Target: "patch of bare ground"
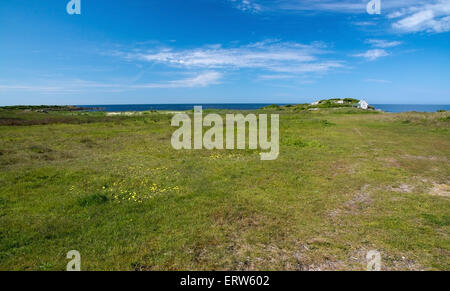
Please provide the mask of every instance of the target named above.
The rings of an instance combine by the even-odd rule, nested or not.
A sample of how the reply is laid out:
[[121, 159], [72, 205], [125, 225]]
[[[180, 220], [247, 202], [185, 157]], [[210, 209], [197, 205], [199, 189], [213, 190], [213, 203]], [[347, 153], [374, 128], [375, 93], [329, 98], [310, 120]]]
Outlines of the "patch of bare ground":
[[414, 260], [408, 258], [404, 256], [386, 256], [383, 264], [383, 259], [382, 262], [382, 271], [426, 271], [426, 269], [420, 264]]
[[394, 192], [406, 193], [410, 193], [413, 192], [414, 188], [415, 187], [410, 185], [403, 183], [398, 186], [393, 187], [389, 187], [389, 191], [390, 190]]
[[401, 167], [397, 159], [390, 157], [386, 158], [380, 158], [380, 159], [384, 164], [385, 166], [392, 167], [400, 168]]
[[[348, 270], [367, 270], [367, 255], [369, 249], [350, 250], [344, 258], [338, 259], [333, 256], [329, 256], [325, 255], [319, 259], [313, 259], [316, 257], [309, 253], [309, 249], [316, 243], [308, 244], [303, 246], [299, 251], [293, 254], [297, 261], [296, 270], [307, 271], [325, 271]], [[394, 255], [386, 251], [380, 250], [382, 262], [381, 269], [383, 271], [422, 271], [427, 269], [407, 255], [398, 254]]]
[[352, 209], [359, 208], [359, 206], [363, 205], [367, 205], [371, 203], [372, 201], [369, 191], [368, 192], [369, 185], [364, 185], [355, 197], [344, 204], [345, 206], [346, 207]]
[[279, 264], [280, 261], [283, 262], [281, 269], [291, 271], [293, 270], [298, 271], [320, 271], [343, 270], [349, 269], [345, 262], [339, 260], [332, 256], [324, 255], [320, 256], [320, 258], [313, 254], [311, 250], [321, 245], [330, 243], [326, 239], [320, 238], [309, 240], [307, 244], [297, 246], [297, 250], [293, 251], [288, 251], [281, 249], [276, 246], [270, 245], [265, 250], [272, 254], [270, 264]]
[[439, 184], [435, 183], [433, 188], [432, 188], [430, 193], [435, 196], [448, 197], [450, 197], [450, 186], [446, 184]]
[[294, 242], [289, 246], [284, 246], [275, 243], [267, 244], [256, 244], [252, 245], [239, 239], [227, 248], [233, 253], [233, 257], [230, 261], [233, 270], [244, 271], [266, 270], [269, 271], [277, 270], [296, 271], [314, 271], [337, 270], [345, 270], [354, 269], [347, 264], [348, 262], [341, 261], [334, 257], [317, 251], [320, 249], [329, 247], [332, 243], [328, 239], [322, 238], [313, 238], [304, 243]]
[[295, 253], [287, 250], [271, 243], [270, 245], [260, 244], [252, 245], [241, 240], [237, 240], [228, 247], [228, 251], [233, 252], [232, 258], [229, 263], [233, 266], [232, 270], [243, 271], [266, 270], [294, 270], [298, 269], [296, 266], [299, 262]]
[[423, 156], [407, 155], [403, 155], [402, 158], [413, 160], [417, 160], [432, 161], [437, 161], [446, 162], [447, 160], [447, 158], [445, 157], [427, 156]]
[[345, 265], [341, 262], [337, 261], [325, 260], [324, 262], [320, 263], [315, 263], [307, 266], [303, 266], [300, 270], [301, 271], [327, 271], [346, 270]]
[[[329, 256], [325, 255], [321, 258], [313, 261], [314, 255], [308, 253], [310, 246], [309, 244], [304, 246], [304, 250], [295, 253], [298, 263], [299, 261], [298, 270], [307, 271], [325, 271], [348, 270], [367, 270], [367, 255], [370, 250], [365, 248], [354, 250], [350, 250], [340, 260], [333, 256]], [[407, 255], [399, 254], [392, 254], [384, 250], [380, 250], [381, 256], [381, 271], [422, 271], [427, 269]], [[372, 248], [375, 250], [378, 248]]]
[[[413, 259], [408, 257], [408, 255], [400, 254], [394, 255], [382, 249], [377, 251], [379, 251], [381, 255], [381, 271], [423, 271], [426, 269]], [[367, 255], [370, 250], [365, 248], [355, 251], [351, 259], [363, 270], [367, 270]], [[373, 250], [377, 250], [376, 246]]]
[[362, 187], [352, 199], [344, 203], [343, 207], [336, 209], [332, 210], [328, 215], [334, 218], [344, 215], [356, 214], [368, 206], [373, 202], [369, 189], [369, 185], [367, 184]]
[[417, 191], [424, 191], [424, 192], [434, 196], [446, 197], [450, 197], [450, 186], [446, 183], [438, 183], [425, 178], [416, 177], [419, 183], [414, 186], [409, 184], [403, 183], [397, 186], [388, 186], [388, 190], [395, 192], [404, 193], [411, 193], [416, 190]]
[[357, 163], [351, 164], [346, 163], [342, 161], [336, 161], [331, 164], [329, 168], [333, 173], [332, 176], [335, 177], [339, 175], [345, 174], [346, 175], [352, 175], [356, 173], [359, 165]]

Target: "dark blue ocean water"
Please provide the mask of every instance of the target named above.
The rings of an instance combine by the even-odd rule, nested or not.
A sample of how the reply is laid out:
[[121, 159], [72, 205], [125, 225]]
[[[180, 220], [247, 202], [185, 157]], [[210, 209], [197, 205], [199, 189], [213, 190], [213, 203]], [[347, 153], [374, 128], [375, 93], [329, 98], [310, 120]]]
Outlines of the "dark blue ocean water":
[[398, 104], [376, 104], [372, 105], [377, 109], [380, 109], [386, 112], [396, 113], [401, 112], [409, 112], [413, 111], [422, 112], [435, 112], [439, 110], [445, 110], [450, 111], [450, 105], [418, 105]]
[[[190, 110], [195, 106], [201, 106], [205, 109], [219, 109], [242, 110], [253, 110], [261, 108], [272, 104], [258, 103], [253, 103], [251, 104], [140, 104], [118, 105], [77, 105], [82, 107], [99, 108], [101, 111], [112, 112], [139, 111], [156, 110], [181, 111]], [[391, 112], [391, 113], [415, 111], [422, 112], [435, 112], [439, 110], [446, 110], [450, 111], [450, 105], [418, 105], [396, 104], [372, 104], [376, 109], [380, 109], [386, 112]], [[277, 104], [280, 105], [287, 105], [285, 104]]]
[[[119, 105], [76, 105], [82, 107], [94, 108], [98, 108], [103, 111], [110, 112], [140, 111], [156, 110], [175, 111], [181, 111], [192, 110], [196, 106], [201, 106], [205, 109], [219, 109], [242, 110], [253, 110], [261, 108], [272, 104], [259, 103], [245, 104], [233, 104], [228, 104], [141, 104]], [[278, 104], [281, 105], [287, 105], [285, 104]]]

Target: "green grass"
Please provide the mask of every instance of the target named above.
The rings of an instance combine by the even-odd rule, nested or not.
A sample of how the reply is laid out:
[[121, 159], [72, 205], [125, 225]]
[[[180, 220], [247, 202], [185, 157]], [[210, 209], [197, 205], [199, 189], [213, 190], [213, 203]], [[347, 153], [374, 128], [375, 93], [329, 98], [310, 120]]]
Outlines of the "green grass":
[[271, 108], [260, 112], [280, 113], [280, 155], [277, 161], [260, 161], [258, 151], [174, 151], [169, 141], [174, 128], [170, 127], [171, 114], [149, 113], [136, 116], [107, 116], [103, 113], [67, 112], [35, 113], [16, 110], [0, 110], [0, 175], [0, 270], [65, 270], [67, 252], [74, 249], [82, 254], [82, 270], [362, 270], [366, 268], [365, 255], [370, 249], [382, 252], [384, 270], [450, 270], [450, 249], [449, 230], [450, 204], [448, 196], [433, 194], [433, 186], [450, 184], [450, 153], [449, 112], [389, 114], [365, 112], [350, 108], [284, 112]]

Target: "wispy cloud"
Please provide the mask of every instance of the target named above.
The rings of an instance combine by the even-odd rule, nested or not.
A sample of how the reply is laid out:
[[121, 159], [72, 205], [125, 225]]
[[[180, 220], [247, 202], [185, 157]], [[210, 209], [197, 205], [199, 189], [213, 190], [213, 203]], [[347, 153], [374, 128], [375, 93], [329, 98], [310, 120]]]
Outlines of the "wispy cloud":
[[0, 84], [0, 91], [22, 91], [33, 92], [45, 94], [68, 94], [84, 92], [121, 92], [144, 89], [185, 88], [196, 88], [205, 87], [212, 85], [219, 84], [222, 77], [221, 73], [212, 71], [208, 71], [187, 78], [181, 79], [150, 83], [134, 84], [105, 83], [83, 80], [70, 80], [56, 81], [48, 85], [26, 84]]
[[389, 14], [388, 18], [396, 20], [391, 26], [397, 31], [405, 33], [414, 32], [423, 32], [421, 31], [436, 33], [441, 33], [450, 31], [450, 0], [440, 0], [436, 1], [427, 1], [427, 3], [422, 5], [414, 6], [395, 11]]
[[287, 75], [277, 74], [274, 74], [270, 75], [260, 75], [258, 78], [262, 80], [282, 80], [291, 79], [295, 77], [294, 75]]
[[352, 22], [353, 25], [362, 27], [366, 27], [378, 25], [377, 24], [376, 22], [368, 21], [354, 21], [356, 22]]
[[158, 65], [158, 69], [166, 70], [171, 76], [182, 75], [186, 77], [175, 79], [160, 78], [156, 81], [143, 81], [141, 77], [115, 82], [100, 82], [81, 80], [51, 80], [35, 81], [31, 84], [0, 82], [0, 90], [7, 91], [25, 91], [46, 94], [63, 93], [67, 94], [89, 92], [121, 92], [150, 89], [200, 88], [218, 84], [228, 75], [235, 75], [241, 73], [262, 80], [301, 79], [310, 75], [319, 76], [332, 70], [345, 67], [344, 62], [330, 57], [333, 53], [321, 41], [310, 44], [303, 44], [292, 42], [283, 42], [276, 40], [265, 40], [265, 41], [243, 45], [225, 47], [221, 45], [212, 45], [191, 49], [162, 48], [147, 50], [133, 48], [128, 51], [116, 51], [106, 55], [122, 58], [138, 65], [147, 63]]
[[260, 4], [259, 4], [254, 0], [228, 0], [233, 3], [234, 6], [238, 9], [242, 11], [247, 12], [255, 13], [261, 11], [262, 7]]
[[[442, 33], [450, 31], [450, 0], [382, 0], [382, 14], [386, 16], [388, 20], [393, 21], [392, 26], [396, 31], [405, 33], [422, 32]], [[243, 11], [252, 12], [281, 12], [285, 11], [302, 13], [303, 12], [327, 12], [347, 14], [366, 14], [366, 6], [370, 0], [275, 0], [271, 1], [259, 0], [228, 0], [237, 8]], [[370, 21], [359, 21], [352, 24], [359, 26], [372, 26], [374, 23]]]
[[398, 41], [389, 41], [381, 39], [369, 39], [364, 42], [366, 43], [373, 47], [373, 48], [368, 50], [365, 52], [352, 55], [355, 57], [360, 57], [365, 59], [369, 61], [374, 61], [382, 57], [389, 56], [390, 54], [391, 53], [386, 50], [388, 48], [392, 48], [398, 46], [402, 44], [402, 42]]
[[387, 84], [392, 83], [391, 81], [382, 79], [375, 79], [370, 78], [363, 80], [366, 82], [374, 83]]
[[402, 44], [402, 42], [398, 41], [388, 41], [380, 39], [370, 39], [366, 40], [366, 42], [374, 47], [379, 48], [389, 48], [398, 46]]
[[44, 86], [40, 85], [20, 84], [12, 84], [14, 85], [6, 84], [0, 84], [0, 91], [26, 91], [30, 92], [49, 93], [63, 93], [78, 92], [80, 91], [74, 88], [69, 88], [62, 86]]
[[156, 83], [152, 83], [132, 86], [132, 88], [140, 89], [145, 88], [185, 88], [204, 87], [215, 84], [219, 84], [221, 77], [222, 79], [222, 74], [218, 72], [206, 72], [199, 75], [189, 78], [179, 80], [171, 81]]
[[166, 48], [162, 49], [142, 52], [129, 52], [115, 53], [129, 60], [162, 64], [172, 67], [187, 69], [228, 69], [232, 70], [241, 69], [258, 69], [267, 71], [278, 72], [304, 73], [325, 72], [334, 68], [338, 68], [343, 66], [342, 62], [335, 60], [328, 60], [324, 56], [330, 53], [322, 43], [316, 43], [308, 45], [296, 43], [270, 40], [256, 43], [236, 47], [230, 47], [226, 48], [221, 45], [216, 45], [187, 50], [179, 50]]
[[2, 81], [3, 84], [0, 84], [0, 91], [24, 91], [40, 93], [47, 94], [65, 93], [66, 94], [83, 92], [81, 91], [86, 90], [101, 90], [106, 92], [110, 92], [110, 90], [119, 90], [122, 86], [118, 84], [110, 84], [98, 82], [77, 79], [63, 80], [37, 80], [31, 83], [20, 83], [12, 81], [10, 82], [3, 80]]
[[[307, 11], [326, 12], [349, 13], [366, 13], [366, 8], [369, 0], [273, 0], [269, 1], [265, 0], [230, 0], [233, 4], [246, 2], [250, 7], [257, 6], [259, 11]], [[417, 5], [429, 2], [429, 0], [385, 0], [381, 2], [383, 11], [391, 11], [394, 9], [398, 9], [408, 7], [412, 5]], [[246, 10], [239, 6], [235, 6], [240, 9]], [[246, 9], [249, 11], [254, 11], [251, 9]], [[247, 5], [243, 5], [245, 8]]]
[[390, 55], [386, 50], [382, 49], [372, 49], [362, 53], [353, 55], [353, 56], [358, 57], [360, 57], [370, 61], [373, 61], [378, 59], [382, 57], [388, 56]]

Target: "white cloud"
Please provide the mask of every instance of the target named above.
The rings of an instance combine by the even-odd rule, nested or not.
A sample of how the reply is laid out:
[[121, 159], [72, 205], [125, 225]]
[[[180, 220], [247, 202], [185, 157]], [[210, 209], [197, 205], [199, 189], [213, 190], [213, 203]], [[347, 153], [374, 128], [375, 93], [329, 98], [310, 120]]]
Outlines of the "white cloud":
[[450, 31], [450, 0], [437, 0], [421, 5], [408, 7], [398, 11], [395, 11], [388, 15], [388, 18], [392, 19], [396, 19], [392, 26], [397, 31], [406, 33], [413, 32], [423, 32], [421, 31], [436, 33], [441, 33]]
[[230, 0], [235, 6], [238, 9], [246, 12], [250, 12], [255, 13], [261, 11], [262, 8], [263, 7], [254, 0]]
[[367, 42], [366, 43], [370, 44], [374, 47], [379, 48], [389, 48], [401, 45], [403, 43], [399, 41], [389, 41], [378, 39], [369, 39], [365, 41]]
[[418, 32], [422, 31], [438, 33], [450, 31], [450, 0], [440, 0], [431, 4], [430, 3], [420, 6], [415, 6], [410, 8], [394, 12], [388, 16], [393, 19], [398, 19], [393, 23], [392, 27], [401, 32]]
[[374, 49], [370, 49], [363, 53], [352, 55], [355, 57], [359, 57], [364, 58], [369, 61], [374, 61], [382, 57], [389, 56], [390, 54], [389, 52], [384, 49], [389, 48], [390, 48], [398, 46], [402, 44], [402, 42], [398, 41], [389, 41], [381, 39], [369, 39], [365, 41], [365, 43], [370, 44], [373, 48]]
[[291, 79], [295, 77], [296, 76], [290, 75], [273, 74], [271, 75], [261, 75], [260, 74], [259, 79], [264, 80], [282, 80]]
[[271, 68], [273, 71], [285, 73], [301, 74], [308, 73], [317, 73], [326, 72], [332, 69], [338, 68], [342, 68], [343, 66], [344, 65], [340, 62], [336, 61], [323, 61], [325, 62], [313, 63], [307, 63], [296, 66], [289, 66], [275, 67]]
[[219, 84], [226, 74], [239, 72], [244, 74], [248, 73], [256, 78], [269, 80], [305, 77], [310, 74], [322, 74], [334, 69], [345, 67], [342, 61], [330, 59], [328, 56], [331, 52], [327, 50], [325, 44], [318, 42], [309, 45], [273, 40], [266, 41], [244, 45], [227, 47], [220, 45], [213, 45], [190, 49], [175, 49], [167, 48], [147, 50], [132, 49], [128, 52], [114, 52], [109, 54], [110, 56], [124, 58], [138, 65], [149, 63], [164, 67], [172, 75], [183, 75], [188, 77], [173, 80], [161, 79], [149, 82], [142, 81], [136, 82], [142, 77], [114, 82], [105, 83], [82, 80], [54, 80], [50, 79], [44, 80], [36, 80], [31, 84], [0, 82], [0, 90], [9, 91], [28, 91], [46, 94], [92, 92], [120, 92], [149, 89], [178, 88], [199, 88]]
[[206, 72], [193, 77], [179, 80], [156, 83], [137, 85], [131, 86], [136, 89], [149, 88], [185, 88], [204, 87], [215, 84], [218, 84], [221, 78], [222, 78], [222, 74], [218, 72]]
[[352, 22], [353, 25], [363, 27], [374, 26], [378, 24], [376, 22], [368, 21], [355, 21], [357, 22]]
[[[441, 33], [450, 31], [450, 0], [382, 0], [382, 14], [394, 22], [391, 26], [397, 31], [405, 33], [418, 32], [422, 31], [436, 33]], [[281, 12], [285, 11], [292, 12], [327, 12], [351, 14], [367, 14], [366, 7], [370, 0], [276, 0], [272, 1], [258, 0], [228, 0], [234, 3], [235, 7], [243, 11], [254, 12]], [[360, 21], [352, 23], [359, 26], [371, 26], [373, 23], [369, 21]]]
[[329, 53], [321, 43], [316, 43], [309, 45], [268, 40], [266, 41], [237, 47], [225, 48], [220, 45], [209, 46], [195, 49], [185, 50], [162, 49], [158, 50], [144, 52], [118, 53], [128, 59], [162, 64], [173, 67], [188, 69], [227, 69], [231, 70], [242, 69], [258, 69], [267, 71], [304, 73], [311, 72], [322, 72], [343, 66], [340, 61], [321, 59], [325, 54]]
[[356, 57], [361, 57], [367, 59], [365, 60], [373, 61], [383, 57], [391, 55], [386, 51], [383, 49], [372, 49], [363, 53], [352, 55]]
[[[366, 8], [370, 0], [274, 0], [270, 1], [258, 0], [230, 0], [231, 2], [238, 3], [247, 2], [250, 7], [256, 6], [258, 7], [257, 11], [305, 11], [326, 12], [349, 13], [360, 13], [364, 14], [367, 13]], [[426, 3], [430, 0], [382, 0], [382, 11], [391, 11], [394, 9], [398, 9], [421, 4]], [[239, 6], [236, 7], [245, 11], [255, 11], [251, 9], [243, 9]], [[243, 5], [245, 8], [247, 5]]]

